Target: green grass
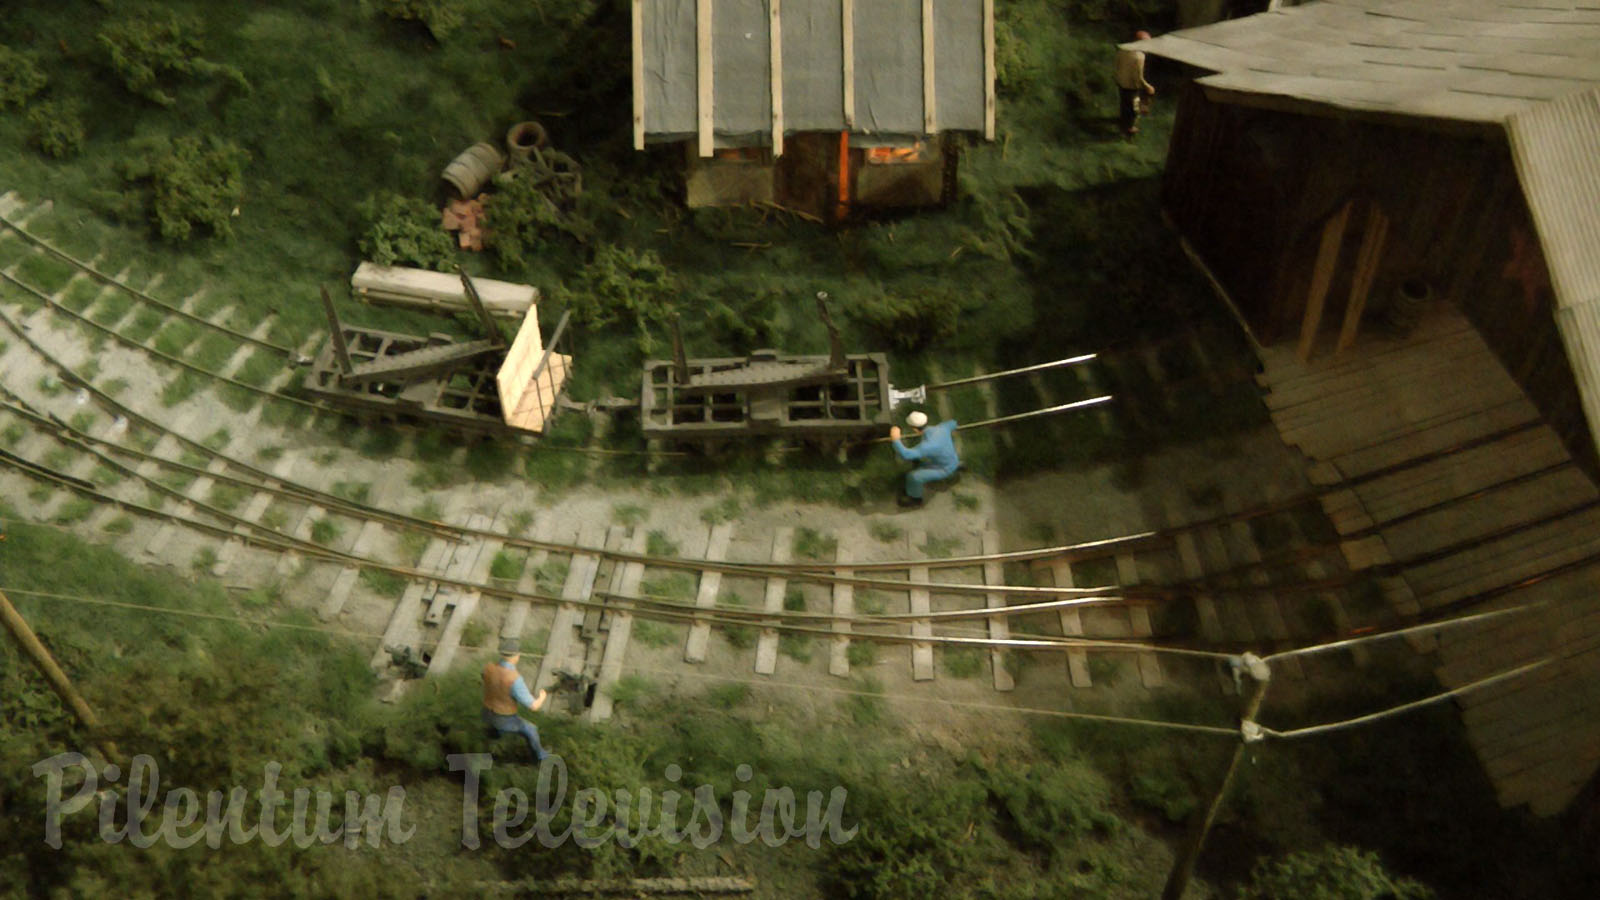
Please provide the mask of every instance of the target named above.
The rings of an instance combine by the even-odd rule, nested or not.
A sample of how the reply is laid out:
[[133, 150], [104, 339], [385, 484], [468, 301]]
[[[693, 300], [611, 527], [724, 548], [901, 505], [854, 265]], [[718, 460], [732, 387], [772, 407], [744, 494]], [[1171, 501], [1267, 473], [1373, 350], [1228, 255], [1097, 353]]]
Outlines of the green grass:
[[657, 529], [649, 532], [647, 536], [646, 553], [654, 557], [678, 557], [680, 550], [679, 545], [668, 537], [664, 531]]
[[505, 581], [512, 581], [521, 577], [526, 561], [525, 555], [520, 552], [502, 550], [497, 552], [491, 563], [490, 574], [492, 578]]
[[405, 577], [377, 569], [364, 568], [359, 571], [359, 579], [371, 590], [378, 595], [386, 597], [400, 597], [409, 581]]
[[846, 658], [850, 666], [854, 668], [869, 667], [876, 663], [878, 655], [878, 648], [876, 644], [868, 641], [854, 640], [848, 646], [846, 652]]
[[961, 538], [952, 536], [942, 536], [930, 534], [919, 549], [927, 558], [944, 558], [952, 556], [960, 546]]
[[831, 560], [835, 557], [838, 543], [833, 535], [825, 535], [807, 526], [801, 526], [795, 530], [792, 545], [792, 552], [797, 558], [815, 560]]
[[613, 504], [611, 515], [613, 523], [625, 527], [633, 527], [643, 523], [649, 514], [643, 506], [632, 503]]
[[940, 664], [945, 673], [954, 678], [971, 678], [981, 674], [984, 668], [984, 652], [978, 648], [968, 647], [945, 647], [940, 650]]
[[339, 481], [334, 483], [330, 491], [334, 495], [358, 504], [367, 504], [370, 499], [372, 486], [370, 482], [357, 482]]
[[91, 515], [97, 507], [95, 501], [88, 498], [77, 497], [67, 500], [58, 507], [53, 517], [55, 523], [61, 525], [68, 525], [83, 521]]
[[332, 544], [342, 534], [343, 528], [336, 522], [327, 518], [319, 518], [312, 525], [310, 532], [310, 540], [318, 544], [326, 546]]
[[210, 504], [228, 512], [234, 512], [254, 493], [250, 488], [240, 485], [228, 483], [217, 483], [212, 487], [208, 500]]
[[700, 519], [708, 525], [715, 525], [732, 521], [740, 515], [743, 509], [742, 504], [738, 497], [734, 495], [729, 495], [723, 497], [713, 504], [702, 509]]
[[873, 539], [881, 543], [888, 544], [901, 540], [904, 536], [904, 530], [890, 522], [881, 520], [875, 520], [868, 525], [869, 533]]
[[683, 639], [683, 630], [682, 626], [645, 620], [636, 620], [633, 625], [632, 638], [645, 646], [659, 648], [681, 644]]

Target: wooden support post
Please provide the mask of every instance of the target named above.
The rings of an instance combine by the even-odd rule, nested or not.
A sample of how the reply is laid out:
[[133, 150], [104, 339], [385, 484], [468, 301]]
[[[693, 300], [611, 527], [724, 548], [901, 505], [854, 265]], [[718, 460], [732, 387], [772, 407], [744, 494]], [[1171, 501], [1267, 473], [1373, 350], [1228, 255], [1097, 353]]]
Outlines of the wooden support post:
[[922, 0], [921, 16], [922, 26], [922, 58], [924, 123], [923, 130], [926, 135], [937, 134], [936, 98], [935, 87], [935, 40], [933, 10], [933, 0]]
[[1180, 900], [1192, 875], [1207, 834], [1214, 821], [1249, 744], [1260, 737], [1250, 736], [1270, 681], [1271, 671], [1265, 662], [1250, 654], [1245, 654], [1242, 660], [1244, 671], [1252, 680], [1252, 687], [1242, 714], [1240, 740], [1233, 753], [1218, 788], [1207, 807], [1196, 823], [1173, 865], [1162, 894], [1162, 900]]
[[633, 136], [635, 150], [645, 149], [645, 121], [643, 27], [643, 0], [632, 0], [631, 6], [632, 26], [632, 77], [633, 99]]
[[[853, 129], [855, 117], [855, 59], [853, 22], [854, 18], [854, 0], [842, 0], [842, 18], [841, 22], [842, 36], [842, 101], [843, 121], [846, 130]], [[843, 202], [843, 190], [841, 186], [841, 202]]]
[[781, 0], [769, 0], [769, 60], [771, 103], [771, 133], [772, 155], [775, 159], [783, 154], [784, 147], [782, 52], [781, 22], [780, 18]]
[[[11, 603], [4, 593], [0, 591], [0, 619], [20, 647], [30, 658], [53, 690], [84, 727], [93, 732], [101, 727], [97, 717], [26, 621]], [[96, 744], [109, 761], [116, 762], [121, 759], [113, 742], [101, 738], [96, 738]]]
[[1352, 204], [1348, 200], [1337, 214], [1333, 215], [1324, 226], [1312, 275], [1312, 280], [1302, 323], [1297, 355], [1301, 362], [1309, 362], [1321, 324], [1326, 296], [1330, 286], [1338, 259], [1344, 232]]
[[712, 11], [712, 0], [697, 0], [696, 7], [697, 102], [697, 139], [698, 152], [701, 157], [711, 157], [714, 151], [714, 85]]
[[997, 109], [995, 89], [996, 72], [995, 51], [995, 23], [994, 0], [983, 0], [984, 84], [985, 93], [984, 108], [985, 121], [984, 130], [984, 140], [993, 141], [996, 136], [996, 121]]
[[321, 298], [329, 325], [331, 341], [333, 345], [336, 360], [340, 366], [341, 372], [347, 376], [353, 370], [341, 324], [339, 320], [333, 303], [326, 287], [321, 286]]
[[1348, 349], [1355, 340], [1376, 270], [1381, 257], [1389, 223], [1387, 216], [1374, 204], [1368, 216], [1352, 282], [1344, 320], [1335, 350], [1336, 354]]

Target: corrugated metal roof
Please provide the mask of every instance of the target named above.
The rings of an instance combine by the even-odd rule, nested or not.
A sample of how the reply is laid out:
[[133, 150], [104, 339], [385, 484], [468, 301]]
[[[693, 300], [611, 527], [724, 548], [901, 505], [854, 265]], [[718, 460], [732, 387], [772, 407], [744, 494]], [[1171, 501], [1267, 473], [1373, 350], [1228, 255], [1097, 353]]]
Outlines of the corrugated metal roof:
[[1351, 110], [1494, 124], [1536, 105], [1600, 85], [1600, 4], [1595, 0], [1322, 0], [1160, 36], [1125, 45], [1218, 72], [1199, 81], [1211, 87]]
[[1600, 446], [1600, 91], [1600, 87], [1547, 103], [1509, 118], [1507, 128], [1514, 161], [1548, 266], [1557, 309], [1556, 318], [1596, 442]]
[[[986, 99], [993, 91], [986, 69], [986, 46], [992, 39], [984, 0], [942, 0], [927, 6], [917, 0], [724, 0], [709, 3], [709, 35], [703, 47], [697, 37], [699, 4], [694, 0], [634, 0], [638, 11], [635, 39], [636, 111], [642, 114], [644, 134], [651, 139], [674, 139], [697, 133], [699, 112], [698, 54], [706, 52], [711, 72], [712, 131], [721, 144], [769, 134], [773, 127], [772, 84], [779, 82], [783, 131], [850, 131], [857, 134], [920, 135], [926, 131], [925, 27], [931, 29], [933, 116], [936, 131], [986, 131]], [[851, 90], [854, 120], [847, 119], [844, 91]], [[773, 72], [773, 34], [778, 35], [777, 73]], [[852, 45], [851, 66], [846, 68], [844, 46]], [[848, 70], [853, 88], [845, 87]], [[779, 9], [772, 29], [774, 5]]]

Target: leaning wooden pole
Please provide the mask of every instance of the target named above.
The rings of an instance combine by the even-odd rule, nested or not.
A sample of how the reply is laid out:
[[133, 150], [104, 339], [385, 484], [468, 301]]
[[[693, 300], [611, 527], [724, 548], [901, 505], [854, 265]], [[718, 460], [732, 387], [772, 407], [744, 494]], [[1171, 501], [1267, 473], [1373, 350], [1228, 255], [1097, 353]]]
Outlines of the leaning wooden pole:
[[1171, 870], [1162, 894], [1162, 900], [1180, 900], [1192, 875], [1208, 832], [1214, 823], [1248, 746], [1261, 738], [1261, 732], [1255, 721], [1270, 681], [1270, 669], [1265, 661], [1247, 652], [1239, 661], [1239, 666], [1253, 683], [1241, 717], [1240, 740], [1234, 751], [1220, 784], [1203, 814], [1196, 822]]
[[[99, 729], [100, 724], [94, 713], [29, 625], [4, 594], [0, 591], [0, 619], [22, 649], [32, 660], [56, 693], [84, 726], [93, 733]], [[114, 744], [107, 740], [96, 738], [96, 742], [109, 761], [119, 758]]]

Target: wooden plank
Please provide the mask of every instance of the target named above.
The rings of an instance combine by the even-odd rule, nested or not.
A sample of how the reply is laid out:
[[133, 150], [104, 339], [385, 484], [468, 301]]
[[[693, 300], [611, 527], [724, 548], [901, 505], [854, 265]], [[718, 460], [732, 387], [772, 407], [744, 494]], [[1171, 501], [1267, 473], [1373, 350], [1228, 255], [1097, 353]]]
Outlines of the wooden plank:
[[[353, 293], [363, 300], [451, 311], [470, 311], [461, 279], [456, 275], [409, 267], [385, 266], [370, 262], [362, 262], [352, 275], [350, 283]], [[521, 319], [534, 308], [541, 294], [535, 286], [473, 276], [472, 283], [485, 309], [495, 316]]]
[[847, 131], [855, 127], [855, 76], [854, 17], [854, 0], [842, 0], [841, 7], [842, 49], [842, 81], [843, 123]]
[[1351, 203], [1347, 201], [1338, 213], [1331, 217], [1324, 227], [1312, 275], [1312, 281], [1308, 295], [1297, 352], [1298, 359], [1303, 362], [1309, 361], [1322, 320], [1326, 295], [1330, 287], [1342, 242], [1343, 233], [1351, 208]]
[[996, 74], [995, 49], [995, 23], [994, 0], [983, 0], [984, 82], [985, 91], [984, 110], [985, 118], [984, 137], [988, 142], [996, 139], [996, 119], [997, 109], [995, 88]]
[[[462, 634], [481, 599], [481, 592], [475, 589], [465, 590], [455, 589], [451, 592], [458, 595], [430, 661], [427, 674], [431, 676], [447, 672], [454, 660]], [[456, 556], [455, 565], [446, 573], [449, 577], [476, 584], [486, 581], [495, 555], [502, 543], [497, 539], [484, 539], [472, 543], [470, 552]], [[494, 529], [494, 523], [487, 515], [475, 514], [468, 519], [468, 527], [475, 530]]]
[[769, 63], [772, 118], [771, 125], [772, 156], [776, 158], [782, 155], [784, 148], [783, 82], [781, 22], [781, 0], [769, 0]]
[[643, 34], [643, 0], [632, 0], [631, 5], [632, 29], [632, 77], [633, 99], [633, 126], [634, 146], [636, 150], [645, 150], [645, 93]]
[[[839, 618], [833, 621], [832, 628], [836, 636], [830, 649], [829, 674], [840, 677], [848, 677], [850, 668], [848, 654], [852, 629], [850, 623], [844, 619], [854, 615], [854, 585], [837, 581], [832, 588], [833, 614]], [[836, 562], [848, 562], [852, 557], [847, 547], [839, 547], [836, 552]], [[846, 567], [835, 568], [835, 574], [841, 578], [850, 578], [853, 574], [853, 569]]]
[[922, 62], [923, 88], [924, 135], [937, 135], [935, 60], [935, 42], [933, 8], [933, 0], [922, 0], [921, 10]]
[[[1165, 680], [1156, 655], [1149, 651], [1140, 651], [1135, 654], [1136, 664], [1145, 688], [1161, 687]], [[1127, 606], [1131, 636], [1140, 640], [1149, 640], [1153, 634], [1148, 607], [1135, 603]], [[1115, 555], [1119, 583], [1124, 587], [1132, 587], [1140, 582], [1135, 556], [1129, 552]]]
[[[1013, 690], [1015, 686], [1014, 678], [1007, 665], [1010, 651], [1001, 647], [991, 647], [990, 654], [995, 690], [1004, 692]], [[992, 615], [987, 618], [989, 636], [992, 640], [1003, 641], [1010, 639], [1008, 617], [1004, 615]], [[1003, 565], [997, 559], [984, 562], [983, 571], [985, 584], [993, 586], [1004, 584]], [[1000, 552], [999, 537], [991, 530], [985, 530], [981, 538], [981, 554], [992, 557]], [[999, 608], [1007, 605], [1004, 594], [997, 592], [985, 593], [985, 605], [990, 608]]]
[[[548, 689], [554, 682], [554, 673], [569, 664], [576, 631], [582, 621], [581, 609], [574, 602], [589, 599], [598, 570], [599, 557], [591, 553], [579, 553], [572, 556], [562, 592], [563, 603], [558, 606], [548, 639], [545, 655], [541, 660], [536, 681], [531, 687], [535, 693], [541, 689]], [[593, 548], [602, 546], [604, 540], [602, 526], [595, 523], [587, 523], [582, 526], [578, 539], [578, 546]]]
[[1370, 291], [1371, 284], [1381, 257], [1389, 223], [1386, 215], [1375, 204], [1370, 210], [1363, 236], [1363, 242], [1358, 252], [1358, 260], [1346, 306], [1346, 314], [1335, 350], [1336, 354], [1348, 349], [1354, 342]]
[[698, 152], [701, 157], [711, 157], [714, 153], [714, 89], [712, 7], [712, 0], [696, 0], [697, 111], [697, 142]]
[[[691, 624], [685, 645], [684, 658], [686, 662], [695, 663], [703, 662], [706, 658], [711, 628], [710, 623], [697, 619]], [[722, 572], [703, 571], [700, 576], [695, 606], [702, 609], [714, 609], [720, 589]], [[713, 561], [721, 561], [725, 559], [732, 532], [731, 523], [719, 523], [711, 527], [704, 558]]]
[[[512, 600], [507, 616], [503, 621], [500, 636], [503, 640], [520, 640], [526, 625], [526, 620], [531, 610], [531, 601], [524, 599]], [[548, 560], [548, 549], [535, 549], [526, 557], [517, 590], [523, 594], [533, 593], [537, 587], [537, 572]], [[535, 525], [534, 540], [542, 542], [553, 542], [555, 517], [551, 515], [541, 515]]]
[[[1093, 686], [1087, 662], [1086, 653], [1083, 649], [1068, 649], [1067, 658], [1070, 680], [1073, 686], [1083, 688]], [[1084, 631], [1079, 610], [1075, 608], [1062, 608], [1058, 614], [1063, 634], [1067, 638], [1084, 636]], [[1069, 562], [1058, 559], [1051, 561], [1050, 566], [1056, 587], [1067, 588], [1075, 586]]]
[[[617, 607], [614, 599], [607, 603], [612, 609], [609, 618], [609, 626], [596, 678], [597, 690], [588, 714], [590, 722], [605, 722], [611, 717], [614, 707], [613, 691], [621, 675], [626, 648], [631, 635], [632, 613], [628, 606]], [[625, 562], [620, 567], [620, 575], [613, 584], [612, 591], [623, 596], [637, 596], [645, 567], [641, 562]], [[626, 547], [627, 553], [642, 554], [646, 547], [646, 531], [642, 528], [636, 528]]]
[[[779, 632], [769, 625], [763, 628], [758, 640], [755, 670], [758, 674], [769, 675], [775, 673], [779, 641]], [[782, 566], [790, 561], [794, 531], [793, 527], [783, 526], [775, 529], [771, 553], [771, 563]], [[781, 613], [788, 580], [783, 577], [772, 577], [766, 581], [763, 609], [769, 613]]]
[[[932, 632], [931, 622], [925, 618], [911, 622], [911, 633], [916, 640], [911, 649], [912, 676], [914, 681], [932, 680], [935, 676], [933, 650], [931, 642]], [[931, 592], [926, 588], [911, 588], [909, 592], [909, 607], [912, 614], [928, 614], [931, 609]], [[926, 566], [913, 566], [909, 571], [910, 581], [927, 583], [930, 579], [930, 569]], [[926, 531], [914, 530], [907, 535], [912, 549], [924, 546], [927, 542]]]
[[[392, 613], [381, 642], [370, 663], [373, 668], [381, 672], [390, 664], [389, 647], [410, 647], [420, 652], [420, 629], [418, 625], [429, 581], [413, 580], [408, 583]], [[437, 537], [431, 539], [416, 567], [419, 571], [433, 573], [441, 572], [448, 560], [451, 543], [443, 538]]]
[[[319, 616], [325, 621], [332, 620], [339, 615], [359, 576], [362, 567], [355, 565], [346, 565], [336, 576], [327, 596], [319, 608]], [[377, 537], [383, 530], [383, 526], [375, 520], [364, 521], [350, 552], [357, 557], [366, 557]]]

